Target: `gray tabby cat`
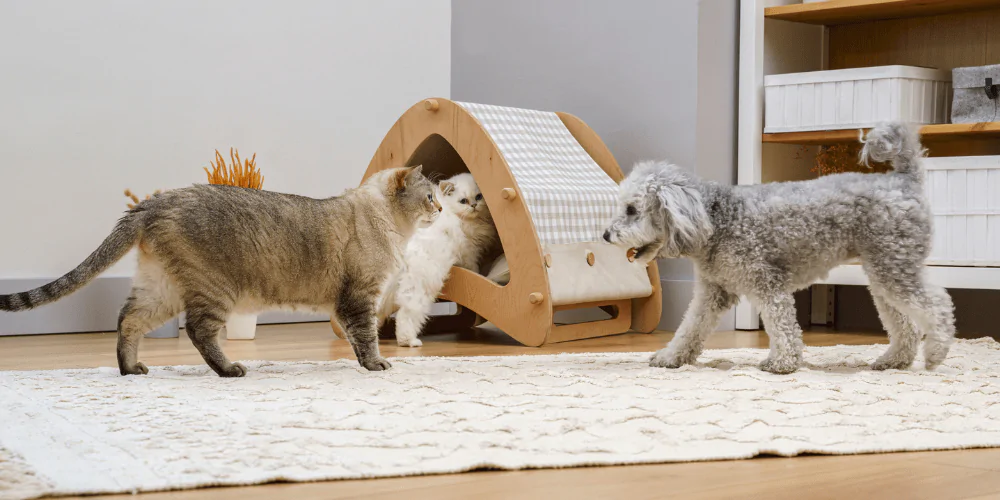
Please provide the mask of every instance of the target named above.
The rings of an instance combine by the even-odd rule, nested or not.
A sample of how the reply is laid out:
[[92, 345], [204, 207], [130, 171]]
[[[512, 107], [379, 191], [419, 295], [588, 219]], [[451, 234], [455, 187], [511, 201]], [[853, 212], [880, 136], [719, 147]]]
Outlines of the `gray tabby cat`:
[[141, 202], [122, 217], [110, 235], [82, 264], [57, 280], [32, 290], [0, 297], [0, 310], [19, 311], [50, 303], [79, 289], [137, 246], [138, 266], [130, 295], [119, 314], [117, 354], [121, 375], [147, 373], [147, 367], [137, 360], [139, 338], [185, 310], [187, 333], [209, 366], [222, 377], [242, 377], [246, 367], [229, 361], [218, 345], [217, 336], [231, 311], [255, 311], [292, 306], [332, 314], [344, 328], [360, 364], [368, 370], [385, 370], [391, 366], [378, 352], [376, 312], [390, 278], [396, 274], [404, 247], [418, 224], [431, 222], [442, 208], [433, 195], [434, 185], [422, 175], [420, 166], [382, 171], [339, 197], [320, 199], [227, 186], [203, 185], [168, 191]]

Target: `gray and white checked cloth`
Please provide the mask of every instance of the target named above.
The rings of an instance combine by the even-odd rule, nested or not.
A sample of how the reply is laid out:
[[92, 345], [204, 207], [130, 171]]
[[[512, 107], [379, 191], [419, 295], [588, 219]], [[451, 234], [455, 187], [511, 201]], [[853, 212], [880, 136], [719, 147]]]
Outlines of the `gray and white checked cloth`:
[[461, 106], [473, 115], [490, 135], [509, 166], [527, 205], [541, 244], [564, 244], [599, 241], [603, 232], [614, 215], [617, 197], [617, 185], [584, 150], [555, 113], [533, 110], [460, 102]]

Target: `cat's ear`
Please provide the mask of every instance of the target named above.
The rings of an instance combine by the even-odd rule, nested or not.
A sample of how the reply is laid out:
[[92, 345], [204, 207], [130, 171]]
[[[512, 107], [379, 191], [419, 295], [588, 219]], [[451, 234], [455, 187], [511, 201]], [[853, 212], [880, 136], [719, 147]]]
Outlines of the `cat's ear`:
[[397, 192], [405, 188], [405, 180], [409, 169], [404, 168], [396, 171], [391, 174], [389, 181], [389, 189], [393, 192]]
[[416, 177], [421, 175], [422, 171], [422, 165], [418, 165], [413, 167], [408, 168], [403, 182], [407, 185], [411, 184]]
[[402, 191], [406, 186], [413, 169], [413, 168], [408, 167], [398, 169], [390, 176], [389, 185], [390, 190], [395, 192]]
[[444, 195], [450, 195], [455, 189], [455, 184], [449, 181], [442, 181], [438, 184], [441, 190]]

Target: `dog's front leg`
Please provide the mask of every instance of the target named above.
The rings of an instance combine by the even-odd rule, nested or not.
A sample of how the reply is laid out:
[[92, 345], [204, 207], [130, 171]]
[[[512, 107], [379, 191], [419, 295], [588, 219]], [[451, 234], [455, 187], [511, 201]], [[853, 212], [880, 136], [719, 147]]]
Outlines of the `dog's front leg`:
[[699, 280], [696, 284], [694, 297], [674, 337], [667, 346], [656, 353], [650, 361], [650, 365], [655, 367], [676, 368], [686, 364], [693, 364], [702, 351], [705, 340], [717, 325], [722, 314], [727, 310], [735, 305], [739, 297], [730, 293], [717, 285]]
[[797, 320], [794, 299], [791, 294], [782, 294], [775, 296], [761, 299], [759, 305], [766, 332], [770, 341], [770, 355], [758, 366], [762, 370], [777, 374], [784, 374], [791, 373], [797, 370], [801, 364], [803, 347], [802, 332]]

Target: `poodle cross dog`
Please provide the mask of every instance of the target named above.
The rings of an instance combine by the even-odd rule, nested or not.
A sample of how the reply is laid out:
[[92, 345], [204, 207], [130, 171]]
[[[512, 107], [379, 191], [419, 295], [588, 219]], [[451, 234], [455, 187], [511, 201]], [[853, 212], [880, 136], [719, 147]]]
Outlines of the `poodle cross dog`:
[[694, 261], [698, 278], [693, 299], [672, 341], [652, 357], [651, 366], [674, 368], [693, 363], [703, 349], [703, 343], [722, 315], [744, 295], [759, 309], [770, 341], [770, 352], [759, 368], [772, 373], [792, 373], [802, 364], [803, 343], [792, 294], [824, 278], [831, 269], [853, 258], [860, 258], [880, 318], [891, 339], [888, 350], [871, 365], [874, 370], [905, 369], [913, 363], [923, 333], [926, 368], [933, 369], [944, 361], [955, 333], [952, 299], [944, 289], [925, 282], [922, 267], [931, 247], [931, 215], [924, 193], [922, 159], [925, 153], [915, 132], [904, 124], [895, 123], [878, 126], [866, 135], [860, 161], [890, 162], [894, 170], [884, 174], [841, 173], [807, 181], [773, 183], [750, 186], [727, 186], [700, 180], [671, 164], [651, 162], [638, 164], [620, 186], [619, 210], [603, 237], [608, 242], [637, 249], [640, 259], [688, 257]]

